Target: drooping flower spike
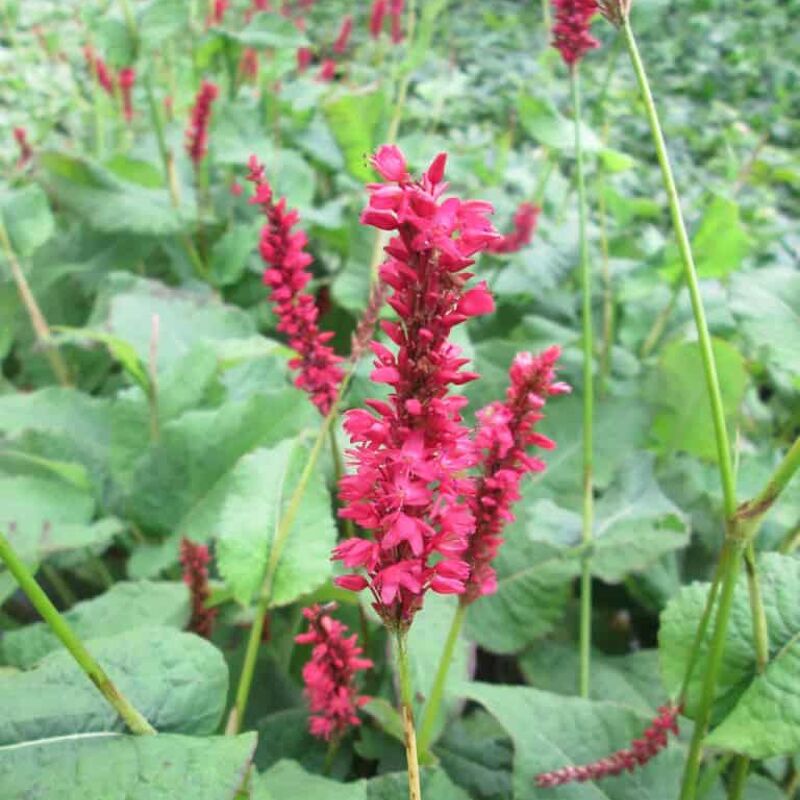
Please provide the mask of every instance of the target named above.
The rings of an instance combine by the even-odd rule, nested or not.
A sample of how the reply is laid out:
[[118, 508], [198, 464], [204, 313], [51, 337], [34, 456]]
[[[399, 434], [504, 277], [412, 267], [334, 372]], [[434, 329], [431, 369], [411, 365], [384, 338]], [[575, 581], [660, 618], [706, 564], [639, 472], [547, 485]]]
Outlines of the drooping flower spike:
[[309, 719], [309, 730], [312, 735], [327, 740], [338, 740], [350, 727], [361, 725], [357, 712], [370, 698], [360, 695], [356, 683], [357, 673], [373, 667], [372, 660], [362, 657], [363, 649], [357, 645], [357, 634], [347, 635], [348, 629], [344, 624], [330, 616], [330, 612], [336, 609], [336, 603], [330, 603], [325, 606], [316, 605], [303, 609], [303, 614], [309, 623], [307, 632], [297, 635], [294, 640], [299, 644], [313, 644], [311, 657], [302, 670], [306, 696], [312, 715]]
[[586, 765], [569, 766], [537, 775], [535, 780], [538, 788], [550, 788], [573, 782], [584, 782], [622, 774], [624, 771], [633, 772], [636, 768], [644, 765], [668, 746], [668, 736], [670, 732], [677, 736], [679, 731], [677, 719], [681, 708], [671, 704], [658, 708], [658, 715], [640, 738], [634, 740], [629, 748], [624, 748], [608, 756]]
[[465, 558], [471, 568], [461, 603], [469, 603], [481, 596], [494, 593], [497, 588], [495, 571], [492, 564], [502, 543], [502, 529], [515, 518], [511, 510], [514, 503], [520, 499], [519, 486], [524, 475], [545, 470], [545, 463], [527, 452], [532, 447], [549, 450], [556, 446], [553, 441], [535, 430], [535, 426], [543, 417], [542, 410], [548, 397], [571, 392], [570, 386], [556, 380], [556, 365], [561, 353], [559, 346], [553, 346], [537, 355], [526, 352], [516, 354], [509, 372], [510, 382], [505, 401], [495, 401], [477, 412], [479, 423], [475, 443], [480, 455], [480, 475], [472, 504], [476, 524]]
[[491, 244], [489, 249], [496, 253], [512, 253], [518, 251], [530, 243], [534, 235], [540, 210], [538, 206], [526, 202], [520, 204], [513, 218], [513, 231], [504, 235], [499, 239]]
[[180, 546], [180, 561], [183, 573], [183, 580], [190, 589], [192, 610], [188, 629], [205, 638], [210, 638], [218, 609], [206, 607], [210, 594], [208, 567], [211, 560], [208, 548], [205, 544], [197, 544], [183, 537]]
[[599, 47], [599, 43], [590, 33], [590, 26], [592, 18], [598, 11], [598, 5], [596, 0], [552, 0], [555, 12], [555, 22], [553, 28], [553, 46], [558, 49], [565, 63], [571, 66], [579, 62], [589, 50]]
[[248, 180], [255, 184], [255, 192], [250, 202], [261, 206], [267, 220], [261, 232], [260, 245], [261, 256], [268, 266], [264, 273], [264, 283], [270, 287], [273, 310], [279, 320], [278, 329], [287, 336], [290, 345], [298, 355], [289, 361], [290, 368], [297, 371], [295, 385], [309, 394], [313, 403], [323, 415], [327, 415], [337, 395], [344, 373], [339, 365], [342, 360], [328, 344], [334, 333], [320, 331], [318, 324], [319, 312], [312, 294], [305, 291], [311, 277], [308, 267], [313, 259], [306, 251], [307, 237], [303, 231], [291, 231], [300, 219], [296, 210], [288, 210], [285, 197], [274, 202], [272, 189], [264, 174], [264, 169], [255, 156], [250, 156]]
[[112, 71], [103, 60], [96, 54], [91, 46], [88, 45], [84, 47], [84, 54], [88, 67], [100, 86], [108, 95], [113, 97], [115, 90], [115, 78]]
[[208, 150], [208, 128], [211, 116], [212, 106], [218, 95], [218, 86], [208, 81], [203, 81], [197, 94], [195, 102], [190, 114], [190, 121], [186, 133], [186, 147], [188, 155], [196, 167], [201, 163]]
[[450, 387], [465, 384], [478, 376], [462, 369], [468, 363], [457, 346], [448, 341], [451, 330], [471, 317], [493, 311], [493, 301], [484, 283], [467, 290], [472, 258], [498, 236], [487, 217], [493, 209], [489, 203], [442, 197], [447, 185], [443, 182], [446, 154], [437, 156], [419, 181], [411, 178], [402, 152], [395, 146], [382, 146], [371, 161], [385, 182], [368, 185], [370, 201], [361, 218], [366, 225], [397, 232], [385, 249], [389, 257], [382, 265], [379, 277], [393, 291], [387, 302], [398, 314], [399, 322], [384, 322], [382, 328], [396, 347], [396, 352], [377, 342], [371, 344], [375, 359], [371, 380], [391, 386], [389, 401], [366, 401], [372, 412], [356, 409], [347, 413], [344, 425], [354, 447], [348, 453], [356, 470], [340, 480], [341, 515], [373, 534], [371, 539], [352, 537], [335, 548], [333, 557], [358, 572], [337, 578], [339, 586], [357, 591], [368, 587], [375, 598], [374, 606], [389, 628], [402, 631], [410, 624], [428, 590], [445, 594], [461, 594], [470, 569], [463, 556], [475, 524], [469, 503], [476, 487], [466, 471], [474, 465], [474, 448], [460, 415], [466, 398], [450, 393]]
[[123, 115], [127, 123], [132, 122], [133, 114], [133, 110], [132, 93], [136, 77], [135, 71], [131, 66], [120, 69], [118, 76], [122, 102]]
[[343, 54], [346, 52], [353, 29], [353, 18], [350, 14], [343, 18], [339, 32], [335, 41], [332, 47], [333, 52], [337, 54]]

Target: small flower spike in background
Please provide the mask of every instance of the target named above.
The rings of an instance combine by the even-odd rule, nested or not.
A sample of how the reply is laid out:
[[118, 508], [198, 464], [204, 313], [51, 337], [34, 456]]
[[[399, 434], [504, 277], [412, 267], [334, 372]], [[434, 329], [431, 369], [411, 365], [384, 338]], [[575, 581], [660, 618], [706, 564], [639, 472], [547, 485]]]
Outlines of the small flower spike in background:
[[19, 149], [19, 155], [15, 166], [19, 169], [24, 167], [29, 163], [33, 156], [33, 150], [29, 142], [26, 129], [21, 127], [15, 127], [13, 130], [13, 135]]
[[213, 102], [217, 99], [219, 92], [218, 88], [214, 83], [204, 80], [197, 94], [190, 115], [190, 120], [186, 132], [186, 150], [196, 169], [203, 160], [208, 151], [208, 131], [212, 110]]
[[126, 67], [119, 70], [118, 79], [121, 94], [123, 115], [127, 123], [131, 122], [133, 118], [133, 108], [132, 93], [136, 78], [136, 71], [131, 67]]
[[569, 766], [539, 774], [535, 780], [538, 788], [551, 788], [574, 782], [582, 782], [598, 780], [606, 777], [619, 775], [626, 771], [631, 772], [647, 763], [667, 747], [669, 732], [677, 736], [679, 732], [678, 723], [679, 708], [672, 705], [665, 705], [658, 708], [658, 715], [640, 738], [634, 740], [629, 748], [624, 748], [608, 756], [586, 765]]
[[287, 335], [290, 346], [299, 354], [289, 362], [290, 368], [298, 372], [294, 385], [306, 392], [322, 415], [328, 414], [336, 398], [344, 373], [339, 365], [342, 360], [328, 344], [333, 334], [320, 331], [318, 324], [319, 311], [313, 295], [305, 291], [311, 277], [308, 267], [313, 260], [305, 250], [308, 236], [301, 230], [291, 231], [300, 219], [296, 211], [287, 209], [285, 197], [274, 202], [272, 189], [264, 174], [264, 168], [253, 155], [250, 159], [248, 180], [255, 185], [255, 192], [250, 202], [261, 207], [267, 221], [262, 229], [259, 248], [262, 257], [268, 266], [263, 275], [264, 283], [270, 287], [273, 310], [279, 320], [278, 330]]
[[208, 547], [203, 544], [197, 544], [185, 538], [180, 543], [180, 562], [182, 567], [184, 583], [190, 588], [192, 611], [188, 629], [207, 639], [211, 636], [214, 621], [217, 615], [217, 608], [206, 608], [210, 593], [208, 567], [211, 561]]
[[504, 254], [513, 253], [520, 250], [531, 242], [536, 229], [540, 208], [530, 203], [525, 202], [520, 204], [513, 217], [513, 230], [491, 243], [488, 249], [492, 252]]
[[357, 682], [358, 673], [370, 669], [373, 665], [370, 659], [362, 657], [363, 649], [357, 645], [357, 634], [347, 635], [348, 628], [330, 615], [337, 607], [336, 602], [322, 606], [316, 604], [303, 610], [303, 615], [308, 622], [308, 631], [295, 636], [297, 644], [313, 646], [310, 658], [303, 667], [302, 674], [311, 715], [309, 719], [309, 731], [313, 735], [336, 744], [349, 728], [360, 725], [358, 709], [370, 700], [359, 693]]
[[[578, 202], [580, 266], [583, 367], [583, 480], [582, 537], [585, 546], [591, 541], [594, 521], [594, 460], [593, 427], [594, 405], [594, 357], [592, 307], [592, 280], [589, 259], [587, 225], [588, 216], [581, 135], [580, 62], [587, 52], [599, 46], [598, 42], [590, 33], [591, 22], [598, 9], [596, 0], [553, 0], [555, 15], [552, 44], [560, 53], [569, 70], [573, 110]], [[589, 697], [591, 634], [591, 567], [588, 553], [583, 556], [580, 590], [581, 603], [579, 633], [579, 690], [582, 697]]]

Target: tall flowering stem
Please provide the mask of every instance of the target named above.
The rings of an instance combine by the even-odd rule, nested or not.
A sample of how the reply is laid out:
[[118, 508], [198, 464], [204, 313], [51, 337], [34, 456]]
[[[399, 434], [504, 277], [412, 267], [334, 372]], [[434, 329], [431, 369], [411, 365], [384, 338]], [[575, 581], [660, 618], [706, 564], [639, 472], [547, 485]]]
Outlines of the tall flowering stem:
[[287, 335], [290, 345], [298, 353], [289, 363], [290, 368], [298, 372], [294, 385], [309, 394], [312, 401], [323, 416], [329, 414], [344, 374], [339, 365], [342, 360], [327, 343], [333, 337], [333, 332], [322, 332], [318, 325], [319, 311], [313, 295], [305, 291], [311, 277], [308, 267], [313, 260], [305, 249], [308, 240], [305, 232], [292, 230], [300, 219], [296, 210], [288, 210], [285, 197], [275, 202], [272, 189], [264, 174], [264, 168], [253, 155], [250, 160], [248, 180], [255, 184], [255, 193], [250, 202], [261, 206], [267, 222], [262, 229], [259, 250], [268, 267], [263, 274], [264, 283], [270, 287], [274, 312], [279, 319], [278, 330]]
[[484, 284], [466, 289], [472, 258], [498, 236], [487, 219], [492, 207], [486, 202], [443, 198], [446, 154], [437, 156], [419, 181], [411, 178], [402, 152], [391, 144], [379, 149], [372, 163], [385, 182], [370, 185], [370, 203], [361, 216], [364, 223], [396, 234], [389, 243], [379, 277], [393, 290], [387, 302], [398, 314], [399, 322], [383, 322], [383, 329], [397, 350], [372, 342], [375, 361], [371, 380], [391, 386], [389, 401], [367, 400], [370, 410], [348, 411], [344, 425], [354, 447], [349, 452], [356, 471], [340, 480], [341, 515], [358, 523], [372, 538], [352, 537], [334, 548], [333, 557], [355, 572], [336, 579], [339, 586], [355, 591], [370, 589], [374, 608], [396, 637], [410, 797], [420, 798], [419, 775], [406, 636], [428, 590], [443, 594], [463, 594], [470, 569], [464, 557], [475, 522], [470, 503], [476, 484], [465, 472], [475, 464], [474, 448], [460, 414], [466, 400], [449, 389], [478, 377], [462, 369], [468, 362], [448, 339], [453, 328], [471, 317], [493, 311], [493, 301]]
[[373, 661], [362, 657], [363, 649], [357, 645], [357, 634], [347, 636], [348, 628], [330, 615], [336, 608], [336, 602], [322, 606], [316, 604], [303, 610], [303, 615], [308, 622], [308, 631], [295, 636], [295, 643], [313, 646], [311, 657], [302, 670], [305, 692], [312, 714], [309, 719], [309, 731], [313, 736], [337, 743], [349, 728], [360, 725], [358, 709], [370, 700], [359, 693], [357, 685], [357, 673], [373, 667]]
[[510, 384], [504, 401], [495, 401], [478, 412], [478, 430], [474, 441], [478, 454], [480, 471], [471, 503], [476, 526], [464, 556], [471, 570], [446, 640], [420, 727], [420, 749], [426, 753], [431, 740], [455, 647], [468, 605], [483, 596], [496, 593], [497, 583], [493, 563], [502, 544], [502, 533], [506, 524], [514, 520], [513, 504], [520, 499], [519, 485], [526, 474], [541, 472], [546, 464], [539, 458], [528, 454], [531, 447], [551, 450], [556, 443], [534, 429], [543, 416], [542, 410], [547, 398], [569, 392], [570, 386], [556, 380], [556, 367], [561, 348], [554, 346], [537, 355], [527, 352], [519, 353], [514, 359], [509, 372]]
[[100, 665], [89, 652], [61, 614], [57, 610], [29, 570], [0, 531], [0, 562], [4, 563], [33, 606], [94, 685], [119, 715], [132, 733], [139, 735], [156, 734], [155, 730], [146, 719], [117, 688]]
[[[593, 412], [594, 408], [593, 357], [592, 287], [587, 235], [587, 207], [581, 134], [581, 104], [579, 63], [588, 51], [599, 46], [590, 33], [591, 19], [598, 10], [595, 0], [553, 0], [555, 19], [553, 30], [553, 46], [558, 50], [569, 69], [573, 110], [576, 165], [579, 209], [580, 275], [582, 298], [583, 399], [583, 478], [582, 541], [587, 548], [591, 541], [594, 515], [593, 502]], [[579, 645], [580, 660], [579, 689], [581, 696], [589, 697], [591, 629], [591, 569], [588, 551], [583, 557], [580, 586], [580, 612]]]

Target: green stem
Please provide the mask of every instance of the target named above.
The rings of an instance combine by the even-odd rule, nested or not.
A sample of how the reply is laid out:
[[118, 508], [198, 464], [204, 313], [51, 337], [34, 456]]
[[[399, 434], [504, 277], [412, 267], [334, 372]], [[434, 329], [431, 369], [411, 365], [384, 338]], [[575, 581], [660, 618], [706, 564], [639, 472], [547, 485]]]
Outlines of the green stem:
[[640, 350], [640, 359], [643, 360], [648, 357], [658, 343], [664, 333], [668, 322], [674, 311], [678, 301], [682, 287], [682, 279], [679, 279], [673, 286], [669, 301], [665, 307], [657, 314]]
[[311, 451], [283, 515], [278, 524], [278, 529], [271, 547], [270, 554], [256, 608], [254, 621], [251, 627], [233, 710], [232, 708], [226, 727], [226, 734], [231, 735], [238, 733], [243, 722], [247, 706], [265, 619], [271, 600], [274, 577], [287, 539], [326, 438], [338, 413], [339, 406], [353, 372], [352, 367], [342, 381], [336, 400], [321, 425]]
[[75, 634], [64, 618], [60, 614], [39, 585], [27, 567], [18, 556], [4, 536], [0, 533], [0, 557], [32, 604], [92, 682], [117, 712], [133, 734], [156, 734], [155, 730], [142, 715], [119, 691]]
[[[393, 112], [389, 125], [386, 139], [389, 144], [395, 143], [399, 132], [399, 128], [405, 105], [411, 74], [410, 66], [406, 64], [403, 68], [403, 73], [400, 79], [395, 100]], [[414, 36], [416, 25], [416, 0], [410, 0], [407, 15], [406, 52], [410, 54], [413, 50]]]
[[11, 269], [12, 277], [16, 285], [17, 290], [28, 315], [37, 341], [49, 363], [51, 368], [61, 386], [70, 386], [69, 371], [59, 351], [52, 345], [51, 331], [30, 287], [12, 245], [1, 213], [0, 215], [0, 244]]
[[413, 717], [413, 693], [407, 647], [407, 636], [405, 632], [398, 632], [396, 637], [398, 669], [400, 682], [401, 706], [401, 715], [403, 723], [409, 788], [409, 800], [421, 800], [420, 777], [417, 749], [416, 736]]
[[[579, 71], [577, 64], [572, 66], [570, 74], [575, 133], [575, 147], [579, 212], [580, 266], [582, 297], [583, 394], [583, 494], [582, 517], [582, 541], [585, 545], [592, 540], [593, 515], [593, 415], [594, 401], [593, 378], [593, 356], [592, 289], [587, 236], [587, 207], [581, 136], [581, 107]], [[591, 569], [590, 558], [588, 554], [583, 559], [581, 574], [580, 633], [580, 668], [579, 689], [582, 697], [589, 697], [591, 630]]]
[[779, 552], [786, 555], [790, 554], [800, 546], [800, 524], [799, 524], [790, 530], [782, 541], [778, 548]]
[[43, 564], [41, 569], [47, 580], [51, 585], [54, 591], [65, 608], [69, 608], [76, 603], [76, 597], [65, 580], [51, 564]]
[[434, 727], [443, 698], [449, 669], [454, 655], [456, 645], [464, 620], [467, 606], [460, 602], [451, 623], [438, 665], [430, 696], [425, 705], [420, 725], [419, 742], [419, 748], [423, 755], [427, 752], [430, 745]]
[[737, 756], [734, 763], [734, 767], [728, 794], [729, 800], [740, 800], [744, 795], [744, 791], [750, 767], [750, 759], [745, 756]]
[[753, 627], [756, 655], [756, 667], [759, 674], [763, 673], [768, 663], [769, 657], [769, 642], [767, 622], [757, 569], [755, 553], [753, 543], [749, 541], [744, 554], [745, 568], [747, 576], [749, 597]]
[[714, 786], [719, 777], [733, 759], [733, 754], [727, 754], [722, 756], [712, 765], [705, 770], [698, 783], [697, 796], [698, 800], [700, 800], [708, 794]]

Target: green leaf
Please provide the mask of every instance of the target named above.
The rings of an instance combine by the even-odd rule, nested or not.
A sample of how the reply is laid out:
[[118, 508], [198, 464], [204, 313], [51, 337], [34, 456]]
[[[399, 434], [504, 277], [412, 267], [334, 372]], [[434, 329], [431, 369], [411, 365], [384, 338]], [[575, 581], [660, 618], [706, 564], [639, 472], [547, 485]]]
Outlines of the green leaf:
[[[631, 707], [646, 714], [653, 714], [659, 705], [663, 704], [666, 692], [659, 681], [654, 678], [659, 672], [658, 650], [640, 650], [623, 656], [610, 656], [596, 650], [591, 656], [591, 699], [617, 702]], [[563, 695], [571, 696], [577, 693], [579, 670], [578, 647], [549, 640], [545, 646], [532, 648], [519, 656], [519, 666], [527, 681], [534, 687]]]
[[156, 736], [128, 736], [104, 733], [81, 735], [31, 742], [0, 748], [0, 783], [3, 787], [5, 800], [149, 800], [170, 800], [184, 796], [190, 791], [192, 800], [234, 800], [246, 772], [257, 740], [254, 733], [234, 737], [226, 736], [203, 738], [164, 734]]
[[247, 266], [250, 255], [258, 245], [258, 229], [252, 225], [235, 225], [227, 230], [215, 243], [211, 250], [210, 277], [215, 286], [222, 287], [234, 284], [241, 278]]
[[0, 214], [7, 231], [12, 247], [17, 255], [24, 258], [29, 256], [51, 237], [56, 226], [45, 193], [38, 185], [32, 184], [0, 196]]
[[131, 344], [142, 362], [149, 363], [154, 317], [158, 316], [158, 334], [156, 346], [156, 364], [159, 371], [167, 371], [186, 355], [201, 341], [214, 342], [231, 338], [244, 338], [255, 333], [253, 322], [243, 310], [223, 304], [209, 289], [179, 289], [165, 286], [157, 281], [139, 278], [121, 273], [111, 274], [99, 295], [89, 323], [90, 327], [103, 330]]
[[[530, 136], [543, 145], [560, 151], [575, 152], [575, 132], [574, 123], [560, 114], [551, 102], [524, 92], [518, 99], [517, 106], [520, 122]], [[586, 124], [581, 123], [581, 141], [583, 149], [588, 152], [597, 150], [600, 145], [598, 138]]]
[[[190, 614], [188, 587], [182, 583], [140, 581], [117, 583], [101, 596], [78, 603], [62, 615], [81, 640], [107, 636], [142, 627], [157, 625], [182, 629], [188, 622]], [[58, 639], [45, 622], [39, 622], [6, 633], [0, 643], [0, 653], [3, 662], [23, 669], [28, 669], [43, 657], [61, 646]]]
[[730, 288], [730, 307], [747, 341], [767, 364], [784, 372], [798, 385], [798, 376], [800, 372], [800, 274], [795, 268], [775, 267], [733, 275]]
[[[543, 800], [553, 795], [553, 789], [537, 789], [533, 779], [538, 773], [567, 766], [589, 763], [628, 745], [634, 738], [639, 737], [651, 721], [649, 716], [619, 704], [566, 697], [525, 687], [471, 683], [463, 687], [466, 696], [482, 704], [508, 732], [514, 742], [513, 797], [517, 800]], [[685, 755], [683, 749], [673, 741], [665, 751], [640, 769], [599, 783], [580, 784], [562, 791], [573, 800], [640, 800], [644, 797], [654, 800], [674, 800], [676, 787], [679, 783]]]
[[[420, 770], [421, 796], [435, 800], [469, 800], [469, 796], [460, 788], [454, 784], [444, 770], [436, 768], [425, 767]], [[369, 780], [367, 786], [367, 800], [406, 800], [408, 796], [408, 777], [406, 772], [396, 772], [383, 775]]]
[[183, 228], [183, 222], [171, 204], [166, 190], [147, 189], [133, 183], [125, 182], [100, 166], [82, 157], [50, 151], [42, 153], [39, 158], [46, 177], [47, 184], [62, 206], [78, 215], [96, 230], [113, 233], [134, 233], [160, 236], [177, 233]]
[[307, 37], [295, 25], [292, 21], [276, 14], [255, 14], [247, 27], [235, 33], [226, 31], [226, 35], [246, 46], [254, 48], [296, 49], [309, 44]]
[[[217, 532], [217, 564], [221, 575], [239, 602], [249, 604], [261, 587], [273, 543], [288, 503], [308, 456], [308, 450], [294, 440], [287, 440], [270, 449], [262, 448], [243, 457], [231, 471], [223, 483], [216, 488], [208, 509], [209, 529]], [[284, 546], [274, 580], [271, 605], [285, 605], [316, 588], [331, 575], [330, 551], [335, 543], [336, 532], [331, 513], [330, 498], [320, 472], [316, 471], [309, 482]]]
[[172, 37], [185, 31], [188, 23], [189, 11], [182, 0], [151, 0], [139, 9], [137, 26], [140, 34], [142, 45], [146, 48], [154, 48], [163, 44]]
[[603, 168], [610, 173], [614, 173], [623, 172], [631, 169], [636, 164], [636, 160], [631, 156], [624, 152], [610, 148], [603, 148], [599, 154]]
[[367, 91], [357, 93], [342, 93], [324, 103], [323, 111], [331, 131], [345, 159], [347, 169], [352, 176], [360, 181], [367, 181], [374, 178], [373, 171], [366, 160], [376, 147], [377, 126], [381, 119], [385, 100], [381, 91]]
[[[709, 204], [692, 239], [692, 248], [698, 275], [702, 278], [720, 278], [739, 269], [750, 248], [750, 238], [741, 223], [738, 204], [720, 195], [714, 195]], [[666, 257], [667, 265], [663, 271], [668, 278], [674, 281], [683, 276], [683, 267], [676, 245], [668, 247]]]
[[[660, 409], [653, 420], [653, 433], [660, 447], [666, 452], [684, 451], [710, 461], [717, 461], [716, 439], [701, 356], [696, 342], [674, 342], [664, 349], [654, 381], [653, 398]], [[744, 360], [733, 344], [716, 338], [712, 342], [722, 397], [723, 408], [729, 431], [734, 429], [736, 416], [748, 384], [748, 377]]]
[[281, 760], [254, 780], [254, 800], [279, 800], [279, 798], [302, 797], [313, 798], [317, 800], [367, 800], [367, 782], [362, 780], [346, 783], [341, 783], [319, 775], [306, 772], [296, 761]]
[[[796, 679], [800, 656], [800, 560], [769, 552], [758, 560], [758, 571], [768, 631], [769, 663], [763, 675], [757, 676], [755, 649], [746, 577], [742, 575], [736, 586], [712, 714], [712, 723], [717, 726], [708, 740], [758, 758], [796, 751], [800, 745], [800, 703], [797, 698]], [[659, 635], [662, 670], [666, 686], [674, 693], [681, 685], [696, 629], [704, 606], [709, 584], [693, 584], [682, 589], [662, 614]], [[710, 630], [701, 645], [687, 696], [686, 714], [691, 717], [695, 715], [706, 664], [711, 634]]]
[[[87, 641], [86, 645], [117, 687], [158, 731], [206, 735], [215, 732], [224, 711], [228, 686], [228, 669], [222, 654], [210, 643], [194, 635], [163, 627], [146, 627], [116, 635]], [[0, 704], [4, 711], [0, 724], [0, 743], [5, 744], [77, 733], [124, 730], [124, 724], [68, 652], [62, 649], [44, 657], [34, 669], [0, 678]]]

